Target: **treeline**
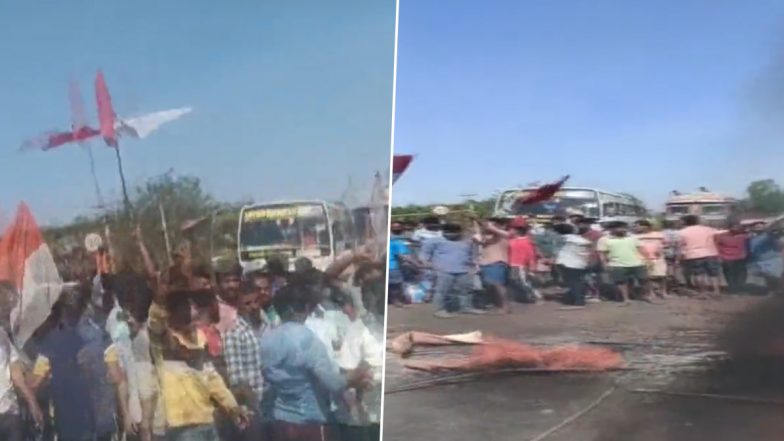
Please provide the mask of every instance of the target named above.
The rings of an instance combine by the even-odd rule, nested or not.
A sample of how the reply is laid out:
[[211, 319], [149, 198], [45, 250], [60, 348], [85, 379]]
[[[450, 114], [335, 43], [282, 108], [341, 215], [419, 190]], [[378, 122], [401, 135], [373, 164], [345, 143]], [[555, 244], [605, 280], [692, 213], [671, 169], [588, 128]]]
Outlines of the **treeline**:
[[110, 233], [111, 244], [119, 267], [140, 268], [139, 254], [133, 236], [134, 229], [139, 225], [146, 244], [156, 261], [163, 264], [169, 261], [171, 252], [176, 250], [185, 243], [190, 243], [195, 264], [210, 264], [210, 248], [214, 256], [232, 258], [236, 252], [236, 236], [239, 211], [244, 203], [227, 203], [218, 201], [203, 189], [200, 179], [192, 176], [180, 176], [171, 171], [150, 179], [133, 190], [130, 196], [132, 209], [129, 217], [124, 207], [103, 208], [95, 215], [78, 217], [68, 225], [44, 228], [43, 233], [65, 278], [72, 272], [78, 272], [85, 259], [84, 240], [89, 233], [97, 233], [106, 238], [106, 230]]
[[[784, 213], [784, 190], [773, 178], [754, 181], [747, 186], [745, 194], [739, 201], [739, 210], [741, 214], [764, 216], [774, 216]], [[477, 216], [486, 217], [493, 213], [497, 197], [490, 197], [485, 199], [471, 200], [461, 203], [444, 205], [452, 212], [457, 211], [472, 210]], [[397, 206], [392, 208], [393, 219], [402, 220], [415, 220], [430, 214], [432, 208], [439, 204], [427, 205], [419, 205], [411, 204], [404, 206]], [[654, 209], [648, 207], [653, 216], [661, 211], [661, 207]]]

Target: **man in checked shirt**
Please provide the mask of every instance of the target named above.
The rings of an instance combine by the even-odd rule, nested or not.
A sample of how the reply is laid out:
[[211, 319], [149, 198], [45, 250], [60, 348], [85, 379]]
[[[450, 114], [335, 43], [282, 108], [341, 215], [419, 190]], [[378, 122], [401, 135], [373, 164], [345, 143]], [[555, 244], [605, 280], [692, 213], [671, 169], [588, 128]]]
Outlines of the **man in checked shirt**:
[[252, 412], [252, 416], [248, 426], [243, 430], [234, 430], [230, 436], [231, 440], [244, 441], [258, 440], [261, 435], [261, 428], [259, 404], [262, 395], [263, 381], [259, 342], [256, 334], [251, 326], [253, 314], [258, 315], [261, 307], [258, 290], [253, 285], [252, 281], [244, 282], [242, 291], [237, 299], [236, 306], [238, 314], [235, 326], [222, 334], [223, 346], [223, 355], [227, 369], [228, 383], [231, 390], [239, 403]]

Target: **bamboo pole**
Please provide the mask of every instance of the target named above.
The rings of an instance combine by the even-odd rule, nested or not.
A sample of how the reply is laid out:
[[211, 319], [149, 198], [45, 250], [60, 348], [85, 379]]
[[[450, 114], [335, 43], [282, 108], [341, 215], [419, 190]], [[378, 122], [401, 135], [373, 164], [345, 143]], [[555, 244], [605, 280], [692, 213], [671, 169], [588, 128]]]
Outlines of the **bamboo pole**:
[[166, 250], [167, 261], [171, 266], [172, 262], [171, 258], [172, 252], [171, 244], [170, 240], [165, 213], [162, 202], [158, 199], [158, 205], [161, 221]]

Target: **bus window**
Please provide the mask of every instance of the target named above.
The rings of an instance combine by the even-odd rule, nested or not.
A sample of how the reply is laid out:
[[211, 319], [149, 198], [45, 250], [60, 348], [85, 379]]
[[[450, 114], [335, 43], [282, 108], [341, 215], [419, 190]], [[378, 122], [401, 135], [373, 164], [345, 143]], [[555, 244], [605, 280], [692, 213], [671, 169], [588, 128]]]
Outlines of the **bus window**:
[[724, 205], [704, 205], [702, 208], [702, 215], [722, 215], [727, 214], [727, 207]]
[[685, 215], [689, 214], [690, 210], [688, 205], [671, 205], [667, 207], [667, 214], [674, 215]]
[[620, 204], [620, 211], [622, 216], [629, 216], [633, 217], [638, 215], [636, 208], [634, 205], [626, 204]]
[[[302, 248], [329, 247], [329, 231], [326, 226], [327, 220], [323, 209], [317, 205], [276, 205], [249, 209], [245, 212], [240, 222], [239, 242], [241, 247], [279, 247]], [[324, 237], [322, 232], [326, 232], [326, 241]]]
[[605, 217], [616, 217], [620, 215], [619, 213], [619, 209], [618, 204], [617, 204], [613, 202], [607, 202], [603, 204], [603, 213]]

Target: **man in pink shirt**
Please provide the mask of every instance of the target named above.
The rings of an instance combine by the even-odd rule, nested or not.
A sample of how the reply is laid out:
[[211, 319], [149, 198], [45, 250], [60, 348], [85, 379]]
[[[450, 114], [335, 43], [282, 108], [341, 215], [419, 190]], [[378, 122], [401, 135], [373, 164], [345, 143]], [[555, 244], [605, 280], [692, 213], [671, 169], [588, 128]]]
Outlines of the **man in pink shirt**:
[[682, 218], [684, 228], [679, 231], [681, 243], [681, 254], [682, 264], [688, 280], [698, 288], [699, 292], [703, 294], [707, 291], [709, 286], [713, 288], [713, 295], [720, 295], [720, 283], [719, 279], [721, 268], [718, 251], [715, 241], [715, 237], [720, 231], [711, 227], [700, 225], [699, 217], [694, 215], [687, 215]]
[[649, 277], [654, 284], [658, 286], [658, 296], [662, 298], [667, 298], [667, 264], [665, 258], [664, 251], [665, 235], [660, 231], [654, 231], [653, 226], [651, 222], [645, 219], [636, 222], [636, 236], [642, 248], [645, 252], [643, 256], [646, 262]]

